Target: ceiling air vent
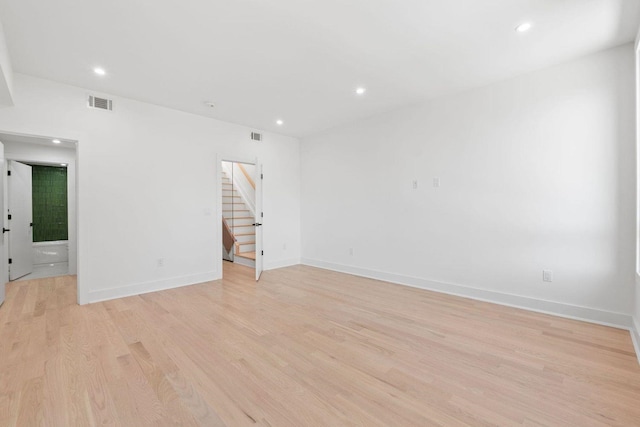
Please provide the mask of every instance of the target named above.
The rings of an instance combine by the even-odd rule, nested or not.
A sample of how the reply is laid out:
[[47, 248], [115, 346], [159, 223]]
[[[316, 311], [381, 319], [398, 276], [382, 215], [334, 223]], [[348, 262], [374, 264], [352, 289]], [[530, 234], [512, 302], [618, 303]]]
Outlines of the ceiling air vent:
[[113, 107], [113, 101], [109, 99], [103, 98], [98, 97], [90, 95], [88, 98], [88, 107], [91, 108], [100, 109], [105, 110], [112, 111]]
[[262, 141], [262, 134], [255, 132], [251, 132], [251, 139], [255, 141]]

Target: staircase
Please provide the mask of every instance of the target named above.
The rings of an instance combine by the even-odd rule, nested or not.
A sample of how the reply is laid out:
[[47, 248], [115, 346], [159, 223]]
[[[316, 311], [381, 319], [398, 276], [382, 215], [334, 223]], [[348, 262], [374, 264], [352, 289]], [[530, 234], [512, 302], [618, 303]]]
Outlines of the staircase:
[[223, 219], [227, 224], [235, 241], [235, 256], [245, 258], [251, 260], [255, 260], [255, 242], [256, 242], [254, 222], [254, 217], [249, 209], [244, 202], [227, 173], [223, 169], [222, 174], [222, 213]]

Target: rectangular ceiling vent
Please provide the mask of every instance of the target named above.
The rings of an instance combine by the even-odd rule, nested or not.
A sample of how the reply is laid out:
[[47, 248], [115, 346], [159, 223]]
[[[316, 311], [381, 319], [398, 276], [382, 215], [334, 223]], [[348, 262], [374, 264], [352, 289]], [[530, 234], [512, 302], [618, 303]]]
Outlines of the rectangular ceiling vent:
[[251, 132], [251, 139], [255, 141], [262, 141], [262, 134], [255, 132]]
[[93, 96], [91, 94], [88, 98], [88, 107], [91, 108], [106, 110], [111, 111], [113, 110], [113, 101], [109, 99]]

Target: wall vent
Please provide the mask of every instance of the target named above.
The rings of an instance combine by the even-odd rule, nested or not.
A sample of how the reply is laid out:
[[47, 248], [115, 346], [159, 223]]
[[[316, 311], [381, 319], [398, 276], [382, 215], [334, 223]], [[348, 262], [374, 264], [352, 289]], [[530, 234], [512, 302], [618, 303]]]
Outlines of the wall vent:
[[91, 94], [88, 98], [88, 107], [91, 108], [106, 110], [111, 111], [113, 110], [113, 101], [109, 99], [93, 96]]
[[255, 141], [262, 141], [262, 134], [255, 132], [251, 132], [251, 139]]

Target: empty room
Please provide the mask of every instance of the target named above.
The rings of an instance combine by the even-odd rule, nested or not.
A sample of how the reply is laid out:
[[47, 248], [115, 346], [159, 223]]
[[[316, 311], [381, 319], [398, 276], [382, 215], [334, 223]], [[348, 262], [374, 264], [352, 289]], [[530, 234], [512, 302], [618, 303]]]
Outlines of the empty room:
[[472, 426], [640, 426], [640, 237], [638, 152], [640, 59], [640, 0], [294, 0], [174, 1], [0, 0], [0, 426], [271, 426]]

